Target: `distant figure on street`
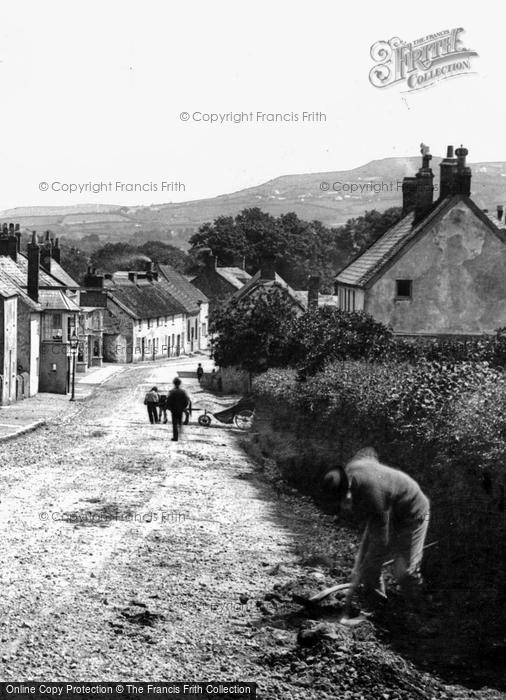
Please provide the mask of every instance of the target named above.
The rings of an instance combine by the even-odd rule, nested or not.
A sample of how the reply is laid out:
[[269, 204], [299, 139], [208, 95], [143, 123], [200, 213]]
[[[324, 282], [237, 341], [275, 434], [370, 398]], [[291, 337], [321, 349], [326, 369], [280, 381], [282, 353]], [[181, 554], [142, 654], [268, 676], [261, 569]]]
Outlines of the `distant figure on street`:
[[182, 427], [182, 420], [184, 412], [190, 402], [187, 394], [181, 387], [181, 380], [177, 377], [173, 380], [174, 388], [169, 392], [166, 404], [167, 408], [171, 413], [173, 433], [172, 441], [177, 441], [179, 437], [179, 433]]
[[148, 416], [151, 424], [159, 423], [158, 413], [157, 408], [158, 408], [159, 400], [158, 390], [155, 385], [151, 390], [147, 392], [145, 396], [144, 403], [147, 407]]
[[196, 372], [196, 374], [199, 384], [201, 383], [201, 380], [204, 373], [201, 363], [199, 363]]
[[394, 559], [393, 572], [405, 595], [411, 599], [418, 591], [422, 581], [420, 571], [424, 545], [430, 517], [430, 503], [416, 481], [403, 472], [380, 463], [376, 451], [369, 447], [359, 451], [346, 466], [329, 472], [324, 481], [337, 493], [342, 509], [350, 509], [362, 516], [366, 524], [352, 574], [352, 585], [348, 592], [344, 615], [348, 615], [353, 597], [360, 587], [366, 608], [383, 602], [386, 598], [382, 569], [383, 562], [391, 557]]
[[190, 393], [186, 391], [186, 393], [188, 397], [188, 402], [187, 406], [184, 411], [184, 418], [183, 425], [188, 425], [192, 412], [192, 397]]
[[[163, 422], [165, 424], [168, 422], [167, 415], [167, 394], [159, 394], [159, 422]], [[162, 420], [163, 417], [163, 421]]]

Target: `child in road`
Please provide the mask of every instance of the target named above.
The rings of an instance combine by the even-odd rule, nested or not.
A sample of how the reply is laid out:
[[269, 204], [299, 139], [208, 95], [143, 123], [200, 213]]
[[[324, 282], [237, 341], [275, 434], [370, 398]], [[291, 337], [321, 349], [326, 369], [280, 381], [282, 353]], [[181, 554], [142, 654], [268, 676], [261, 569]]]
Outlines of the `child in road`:
[[151, 390], [147, 392], [145, 396], [144, 403], [147, 407], [148, 417], [151, 424], [159, 423], [158, 413], [157, 408], [158, 408], [159, 400], [158, 390], [155, 385]]

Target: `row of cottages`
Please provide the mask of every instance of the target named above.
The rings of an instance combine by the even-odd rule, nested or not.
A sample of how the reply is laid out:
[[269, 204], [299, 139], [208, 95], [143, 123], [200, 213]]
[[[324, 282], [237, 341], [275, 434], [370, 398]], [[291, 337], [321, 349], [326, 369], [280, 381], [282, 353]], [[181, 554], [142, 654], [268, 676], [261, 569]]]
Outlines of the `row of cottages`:
[[[58, 241], [53, 241], [47, 232], [45, 240], [40, 241], [34, 231], [27, 246], [26, 254], [22, 252], [22, 234], [18, 224], [4, 224], [0, 229], [0, 400], [4, 404], [42, 392], [67, 393], [71, 381], [70, 340], [74, 334], [78, 337], [82, 371], [86, 370], [90, 365], [101, 365], [101, 310], [83, 309], [80, 305], [79, 285], [61, 267]], [[84, 347], [99, 346], [93, 358], [85, 352]]]
[[383, 323], [391, 326], [395, 333], [408, 336], [461, 335], [491, 334], [506, 325], [506, 230], [503, 205], [497, 207], [497, 217], [478, 207], [471, 198], [471, 170], [466, 164], [467, 149], [448, 146], [446, 158], [440, 163], [440, 197], [434, 201], [434, 176], [430, 164], [431, 157], [427, 147], [422, 147], [422, 166], [414, 177], [405, 177], [402, 184], [403, 203], [401, 219], [337, 275], [336, 284], [340, 308], [347, 310], [364, 310]]
[[104, 308], [104, 338], [103, 351], [105, 360], [111, 362], [135, 362], [171, 358], [206, 350], [208, 346], [208, 299], [197, 289], [192, 287], [188, 280], [167, 265], [154, 266], [150, 261], [144, 271], [119, 271], [109, 274], [101, 275], [94, 269], [89, 268], [84, 280], [84, 288], [82, 292], [82, 302], [92, 307]]

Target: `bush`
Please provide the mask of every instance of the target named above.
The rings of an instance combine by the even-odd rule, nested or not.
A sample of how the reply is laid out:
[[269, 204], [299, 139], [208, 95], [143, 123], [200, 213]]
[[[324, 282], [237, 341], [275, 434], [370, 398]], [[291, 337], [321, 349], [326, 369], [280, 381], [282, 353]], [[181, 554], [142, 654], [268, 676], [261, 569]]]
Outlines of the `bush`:
[[257, 397], [259, 442], [264, 444], [267, 455], [277, 459], [286, 479], [303, 490], [321, 498], [321, 478], [326, 471], [347, 461], [357, 449], [369, 444], [374, 445], [385, 462], [403, 469], [416, 479], [432, 501], [431, 538], [440, 541], [438, 548], [432, 551], [425, 568], [432, 586], [443, 597], [450, 613], [464, 612], [477, 621], [484, 634], [498, 634], [506, 619], [503, 603], [506, 595], [506, 502], [504, 478], [506, 459], [506, 376], [486, 362], [430, 362], [425, 360], [419, 363], [346, 361], [333, 363], [306, 381], [299, 381], [294, 371], [272, 370], [257, 378], [253, 388]]

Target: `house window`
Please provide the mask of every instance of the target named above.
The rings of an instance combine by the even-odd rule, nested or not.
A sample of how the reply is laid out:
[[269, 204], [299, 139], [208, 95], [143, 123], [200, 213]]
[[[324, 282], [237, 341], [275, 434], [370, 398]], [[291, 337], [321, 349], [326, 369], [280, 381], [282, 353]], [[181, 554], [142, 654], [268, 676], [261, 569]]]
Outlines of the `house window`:
[[205, 323], [203, 323], [202, 326], [202, 334], [205, 338], [207, 335], [207, 327]]
[[51, 314], [44, 314], [42, 318], [42, 340], [63, 341], [63, 322], [61, 313], [53, 313]]
[[138, 322], [138, 328], [141, 329], [142, 329], [142, 319], [139, 319]]
[[147, 327], [148, 329], [151, 328], [151, 323], [152, 323], [151, 319], [148, 318], [147, 321]]
[[354, 289], [343, 287], [344, 288], [339, 288], [338, 292], [339, 308], [346, 311], [355, 311], [356, 305], [356, 293]]
[[396, 280], [396, 299], [412, 299], [412, 280], [408, 280], [404, 279], [405, 280]]

